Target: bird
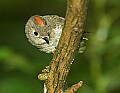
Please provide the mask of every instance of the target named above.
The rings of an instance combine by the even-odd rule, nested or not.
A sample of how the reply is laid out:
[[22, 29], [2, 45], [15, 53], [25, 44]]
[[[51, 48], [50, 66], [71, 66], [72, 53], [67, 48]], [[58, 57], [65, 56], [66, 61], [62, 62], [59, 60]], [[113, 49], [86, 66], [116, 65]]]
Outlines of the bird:
[[[64, 26], [65, 18], [61, 17], [60, 17], [57, 15], [46, 15], [44, 16], [34, 15], [30, 17], [25, 26], [25, 33], [27, 37], [29, 42], [33, 45], [37, 47], [40, 51], [42, 51], [46, 53], [53, 53], [56, 49], [57, 46], [59, 42], [60, 37], [62, 33], [62, 30]], [[81, 54], [84, 48], [81, 48], [80, 46], [81, 52], [80, 52]], [[87, 40], [87, 38], [83, 38], [83, 41]], [[85, 42], [82, 42], [81, 46], [83, 47], [83, 43]]]

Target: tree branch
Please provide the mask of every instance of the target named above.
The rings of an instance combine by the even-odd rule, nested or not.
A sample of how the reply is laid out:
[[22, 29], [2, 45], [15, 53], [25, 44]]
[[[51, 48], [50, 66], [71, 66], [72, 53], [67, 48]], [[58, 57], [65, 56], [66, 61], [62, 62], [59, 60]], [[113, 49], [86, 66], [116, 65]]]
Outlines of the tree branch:
[[45, 81], [44, 85], [45, 83], [44, 89], [44, 93], [75, 93], [75, 90], [76, 92], [78, 88], [82, 86], [82, 81], [81, 81], [77, 84], [76, 84], [69, 88], [66, 87], [66, 77], [67, 77], [72, 63], [73, 63], [75, 55], [76, 49], [77, 49], [81, 39], [81, 37], [83, 33], [84, 29], [84, 25], [86, 17], [87, 6], [88, 0], [68, 0], [67, 5], [66, 19], [65, 24], [62, 35], [61, 36], [58, 46], [55, 52], [54, 53], [52, 61], [51, 61], [49, 66], [47, 66], [43, 71], [42, 69], [42, 73], [38, 75], [38, 77], [40, 80], [44, 80]]

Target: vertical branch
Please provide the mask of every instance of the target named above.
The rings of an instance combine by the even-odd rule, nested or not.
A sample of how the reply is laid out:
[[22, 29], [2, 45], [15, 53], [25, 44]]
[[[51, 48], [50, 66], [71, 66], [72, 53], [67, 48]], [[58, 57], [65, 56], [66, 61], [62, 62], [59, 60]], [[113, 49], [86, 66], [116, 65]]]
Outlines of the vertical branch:
[[67, 5], [66, 18], [65, 24], [62, 35], [61, 36], [58, 46], [55, 52], [52, 60], [47, 68], [42, 71], [44, 73], [40, 74], [39, 74], [38, 78], [45, 81], [44, 92], [45, 93], [75, 93], [80, 86], [82, 85], [82, 81], [81, 81], [77, 84], [74, 85], [69, 88], [68, 89], [65, 85], [66, 81], [66, 77], [67, 77], [72, 63], [73, 63], [75, 55], [76, 49], [77, 49], [80, 42], [80, 40], [84, 30], [84, 25], [86, 17], [87, 6], [88, 0], [68, 0]]

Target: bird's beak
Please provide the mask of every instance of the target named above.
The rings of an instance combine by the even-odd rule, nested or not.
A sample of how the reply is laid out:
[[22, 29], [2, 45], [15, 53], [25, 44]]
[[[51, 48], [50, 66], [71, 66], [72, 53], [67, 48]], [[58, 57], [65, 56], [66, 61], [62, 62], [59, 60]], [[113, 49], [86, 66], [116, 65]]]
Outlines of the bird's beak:
[[48, 45], [49, 43], [49, 38], [47, 37], [42, 38], [45, 40]]

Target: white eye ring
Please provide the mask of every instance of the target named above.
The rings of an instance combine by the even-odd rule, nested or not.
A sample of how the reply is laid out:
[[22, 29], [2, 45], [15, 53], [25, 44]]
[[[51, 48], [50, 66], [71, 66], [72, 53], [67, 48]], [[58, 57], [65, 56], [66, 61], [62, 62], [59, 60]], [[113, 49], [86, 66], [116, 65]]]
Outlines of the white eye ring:
[[39, 33], [34, 30], [33, 29], [33, 34], [35, 37], [39, 37]]

